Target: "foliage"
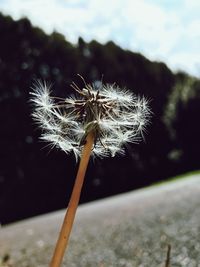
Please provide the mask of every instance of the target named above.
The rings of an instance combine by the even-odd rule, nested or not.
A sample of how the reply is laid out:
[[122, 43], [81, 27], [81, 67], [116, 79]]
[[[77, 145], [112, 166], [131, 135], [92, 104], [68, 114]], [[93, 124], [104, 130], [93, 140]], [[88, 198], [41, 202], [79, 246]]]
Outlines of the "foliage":
[[[81, 74], [87, 82], [93, 82], [97, 84], [103, 79], [104, 83], [116, 83], [123, 88], [127, 88], [137, 94], [143, 95], [148, 98], [154, 115], [146, 138], [146, 143], [139, 146], [132, 144], [126, 147], [128, 154], [123, 158], [105, 159], [90, 165], [84, 189], [88, 194], [82, 193], [82, 202], [118, 193], [140, 187], [178, 173], [199, 168], [198, 155], [199, 145], [198, 138], [200, 130], [198, 122], [199, 106], [199, 81], [185, 74], [173, 74], [164, 63], [152, 62], [139, 54], [123, 50], [111, 41], [103, 45], [94, 40], [87, 43], [80, 37], [76, 45], [72, 45], [61, 34], [54, 32], [49, 36], [40, 29], [32, 26], [28, 19], [24, 18], [16, 21], [9, 17], [0, 14], [0, 34], [1, 38], [0, 47], [0, 118], [1, 123], [0, 140], [1, 149], [0, 154], [1, 165], [0, 170], [0, 199], [1, 221], [3, 223], [65, 207], [71, 191], [75, 169], [75, 162], [73, 156], [66, 156], [65, 153], [54, 151], [49, 152], [48, 148], [44, 148], [45, 144], [38, 142], [39, 130], [35, 130], [35, 126], [30, 116], [32, 107], [29, 101], [29, 90], [35, 79], [44, 79], [53, 83], [56, 95], [63, 97], [72, 93], [71, 82], [75, 81], [80, 88], [83, 84], [81, 80], [77, 77], [77, 73]], [[66, 196], [66, 187], [69, 191]], [[173, 103], [173, 109], [169, 106]]]
[[200, 143], [198, 139], [200, 135], [200, 126], [198, 122], [199, 118], [200, 110], [200, 81], [193, 77], [190, 77], [187, 75], [179, 73], [177, 76], [177, 82], [173, 88], [168, 100], [168, 101], [163, 118], [168, 129], [171, 139], [173, 143], [173, 149], [170, 154], [171, 159], [177, 162], [177, 167], [179, 167], [180, 171], [191, 170], [199, 168], [199, 163], [198, 156], [200, 147]]

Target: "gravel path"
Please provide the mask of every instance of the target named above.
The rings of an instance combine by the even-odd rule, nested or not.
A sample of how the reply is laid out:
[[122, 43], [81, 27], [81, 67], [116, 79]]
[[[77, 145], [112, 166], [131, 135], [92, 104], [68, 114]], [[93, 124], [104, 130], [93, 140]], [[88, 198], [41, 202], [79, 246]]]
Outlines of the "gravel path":
[[[121, 195], [83, 205], [79, 208], [71, 237], [69, 248], [64, 260], [63, 266], [72, 267], [159, 267], [164, 266], [166, 255], [167, 244], [170, 244], [172, 248], [171, 253], [171, 267], [200, 267], [200, 175], [195, 175], [187, 178], [161, 185], [139, 190]], [[6, 227], [2, 227], [0, 231], [0, 257], [5, 263], [0, 266], [25, 267], [47, 267], [51, 257], [59, 229], [64, 215], [63, 210], [17, 223]]]

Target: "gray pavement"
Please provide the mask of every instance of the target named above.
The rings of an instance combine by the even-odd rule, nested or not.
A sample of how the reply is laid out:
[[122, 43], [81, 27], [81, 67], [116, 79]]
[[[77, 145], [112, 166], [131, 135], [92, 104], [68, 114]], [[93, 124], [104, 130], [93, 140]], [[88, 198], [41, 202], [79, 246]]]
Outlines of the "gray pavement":
[[[70, 267], [158, 267], [164, 266], [166, 255], [167, 245], [171, 244], [171, 267], [200, 267], [200, 175], [194, 175], [183, 179], [160, 185], [139, 190], [83, 205], [79, 207], [70, 241], [69, 247], [64, 259], [63, 266]], [[0, 228], [0, 257], [4, 262], [0, 266], [11, 267], [44, 267], [48, 266], [54, 247], [62, 220], [64, 215], [64, 210], [53, 213], [37, 217], [8, 226]]]

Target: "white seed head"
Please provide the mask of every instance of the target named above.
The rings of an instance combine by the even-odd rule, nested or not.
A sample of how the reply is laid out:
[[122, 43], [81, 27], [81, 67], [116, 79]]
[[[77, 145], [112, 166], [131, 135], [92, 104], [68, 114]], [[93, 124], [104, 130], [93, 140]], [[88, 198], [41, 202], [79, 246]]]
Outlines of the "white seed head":
[[71, 85], [77, 94], [64, 99], [50, 96], [50, 92], [51, 86], [44, 82], [39, 81], [34, 84], [31, 100], [34, 105], [34, 111], [32, 115], [34, 119], [39, 125], [43, 131], [41, 139], [51, 143], [52, 147], [57, 147], [66, 152], [66, 153], [73, 152], [77, 158], [80, 156], [82, 147], [85, 144], [87, 135], [92, 131], [95, 137], [95, 142], [92, 155], [102, 157], [118, 154], [124, 154], [124, 144], [129, 143], [138, 143], [142, 138], [151, 113], [148, 105], [148, 101], [143, 97], [137, 97], [127, 90], [121, 90], [118, 86], [112, 85], [102, 85], [100, 89], [96, 90], [94, 86], [86, 83], [82, 90], [74, 83]]

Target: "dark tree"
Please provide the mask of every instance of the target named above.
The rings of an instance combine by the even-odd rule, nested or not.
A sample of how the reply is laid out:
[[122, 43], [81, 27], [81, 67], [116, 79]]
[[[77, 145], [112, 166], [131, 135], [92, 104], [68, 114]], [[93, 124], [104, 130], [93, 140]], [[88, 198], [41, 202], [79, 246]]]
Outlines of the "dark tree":
[[[198, 116], [199, 112], [199, 81], [195, 80], [188, 90], [187, 101], [184, 100], [181, 90], [176, 88], [178, 83], [182, 88], [187, 82], [187, 74], [174, 75], [164, 63], [150, 61], [140, 54], [124, 50], [111, 41], [103, 45], [94, 40], [87, 44], [80, 36], [77, 45], [73, 45], [66, 40], [64, 36], [56, 32], [49, 35], [45, 34], [41, 29], [32, 26], [29, 20], [25, 18], [15, 21], [10, 17], [0, 14], [0, 34], [1, 38], [0, 47], [0, 119], [1, 126], [0, 137], [0, 223], [5, 223], [65, 207], [67, 203], [74, 179], [76, 165], [73, 156], [66, 156], [63, 152], [52, 150], [45, 144], [39, 141], [40, 131], [33, 122], [30, 115], [32, 108], [29, 101], [30, 88], [35, 79], [45, 79], [53, 84], [54, 94], [63, 97], [73, 92], [70, 83], [74, 80], [81, 88], [84, 84], [77, 74], [81, 74], [87, 82], [101, 85], [101, 79], [105, 83], [116, 83], [121, 87], [126, 87], [136, 93], [149, 98], [153, 113], [151, 123], [148, 128], [145, 143], [138, 145], [131, 144], [126, 147], [127, 153], [125, 157], [118, 157], [91, 162], [89, 168], [82, 198], [82, 202], [134, 189], [186, 170], [199, 168], [199, 144], [198, 140], [199, 132]], [[170, 102], [173, 102], [174, 112], [170, 113]], [[180, 155], [177, 160], [173, 160], [174, 156]]]

